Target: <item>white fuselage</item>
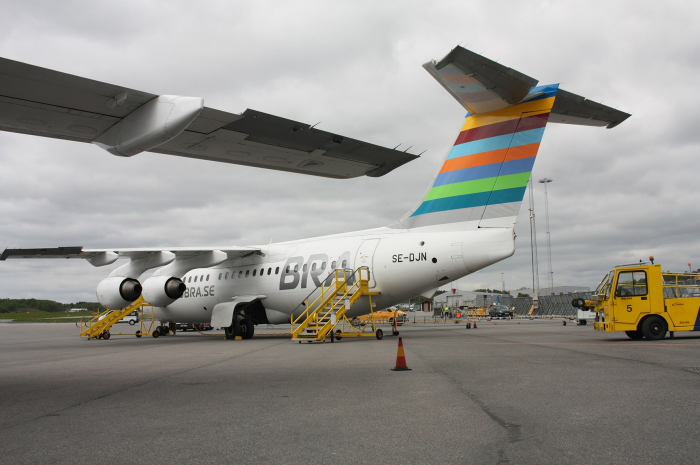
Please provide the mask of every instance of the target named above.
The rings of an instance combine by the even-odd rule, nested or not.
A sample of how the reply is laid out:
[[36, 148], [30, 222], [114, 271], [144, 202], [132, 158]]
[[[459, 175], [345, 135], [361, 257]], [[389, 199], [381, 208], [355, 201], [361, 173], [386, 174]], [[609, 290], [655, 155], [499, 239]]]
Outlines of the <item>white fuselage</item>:
[[[205, 323], [211, 322], [212, 310], [216, 304], [230, 301], [237, 296], [260, 295], [270, 323], [288, 323], [291, 313], [303, 311], [300, 305], [311, 292], [337, 268], [356, 270], [360, 266], [370, 267], [370, 289], [380, 294], [371, 298], [378, 308], [386, 308], [420, 294], [431, 294], [437, 288], [512, 255], [514, 251], [514, 236], [512, 228], [488, 228], [465, 231], [435, 232], [386, 228], [259, 246], [263, 253], [226, 261], [214, 267], [191, 270], [182, 277], [188, 289], [183, 296], [168, 306], [155, 308], [155, 317], [163, 321]], [[369, 312], [369, 300], [360, 300], [347, 314], [351, 317]]]

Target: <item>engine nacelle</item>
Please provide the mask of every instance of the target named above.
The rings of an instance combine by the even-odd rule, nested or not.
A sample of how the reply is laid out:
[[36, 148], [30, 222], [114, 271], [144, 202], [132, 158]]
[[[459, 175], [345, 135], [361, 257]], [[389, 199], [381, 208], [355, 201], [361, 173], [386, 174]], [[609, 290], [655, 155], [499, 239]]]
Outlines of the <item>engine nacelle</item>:
[[181, 297], [187, 288], [180, 278], [165, 276], [150, 277], [144, 282], [142, 291], [144, 299], [151, 305], [157, 307], [165, 307]]
[[97, 297], [99, 302], [108, 309], [115, 310], [125, 308], [131, 303], [138, 299], [142, 291], [142, 287], [138, 280], [130, 278], [118, 277], [110, 277], [101, 281], [97, 287]]

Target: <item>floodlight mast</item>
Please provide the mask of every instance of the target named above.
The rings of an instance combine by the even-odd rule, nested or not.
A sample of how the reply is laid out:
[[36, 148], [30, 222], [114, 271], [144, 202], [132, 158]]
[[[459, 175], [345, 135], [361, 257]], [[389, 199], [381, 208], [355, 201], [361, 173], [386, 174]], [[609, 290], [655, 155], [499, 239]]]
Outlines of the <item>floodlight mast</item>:
[[548, 260], [548, 283], [550, 290], [550, 295], [553, 294], [553, 275], [551, 259], [551, 252], [550, 231], [548, 209], [547, 184], [553, 181], [552, 179], [548, 178], [543, 178], [537, 182], [544, 184], [545, 204], [546, 226], [547, 256]]
[[533, 189], [532, 178], [531, 176], [528, 183], [529, 187], [529, 201], [531, 244], [532, 273], [533, 281], [533, 305], [536, 310], [539, 306], [538, 300], [539, 288], [538, 263], [537, 254], [536, 234]]

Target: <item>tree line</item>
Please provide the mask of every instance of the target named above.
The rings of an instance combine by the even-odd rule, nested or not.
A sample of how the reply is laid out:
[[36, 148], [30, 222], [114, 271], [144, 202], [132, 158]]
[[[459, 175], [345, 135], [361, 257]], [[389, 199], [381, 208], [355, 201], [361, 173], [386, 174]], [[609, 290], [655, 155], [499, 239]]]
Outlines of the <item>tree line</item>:
[[30, 299], [12, 299], [6, 298], [0, 300], [0, 313], [25, 312], [35, 310], [46, 312], [65, 312], [72, 308], [85, 308], [93, 312], [101, 306], [98, 302], [84, 302], [70, 303], [66, 304], [50, 300]]

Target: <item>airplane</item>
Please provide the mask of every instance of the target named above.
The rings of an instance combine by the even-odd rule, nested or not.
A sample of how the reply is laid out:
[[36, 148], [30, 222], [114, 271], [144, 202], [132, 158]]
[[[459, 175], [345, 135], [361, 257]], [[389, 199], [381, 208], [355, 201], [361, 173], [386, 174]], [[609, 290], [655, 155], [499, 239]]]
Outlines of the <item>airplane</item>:
[[[331, 277], [335, 270], [369, 267], [369, 288], [378, 294], [371, 299], [378, 309], [396, 305], [420, 294], [429, 297], [440, 287], [509, 257], [515, 252], [514, 226], [547, 122], [614, 128], [631, 115], [558, 88], [559, 84], [541, 85], [533, 78], [459, 46], [438, 61], [432, 60], [422, 66], [468, 111], [457, 135], [425, 193], [413, 208], [392, 224], [372, 229], [263, 245], [243, 246], [85, 249], [81, 247], [4, 249], [0, 260], [26, 258], [83, 258], [96, 267], [110, 265], [122, 257], [129, 260], [97, 285], [97, 298], [107, 309], [122, 309], [142, 296], [154, 309], [155, 318], [162, 323], [212, 323], [225, 329], [226, 337], [252, 338], [256, 324], [286, 324], [311, 292]], [[93, 143], [117, 156], [130, 156], [147, 151], [330, 177], [381, 176], [417, 157], [317, 130], [304, 124], [249, 110], [237, 116], [204, 107], [201, 99], [144, 93], [3, 59], [0, 63], [0, 88], [7, 89], [0, 99], [1, 130]], [[363, 298], [347, 312], [350, 318], [370, 312], [370, 302]], [[152, 268], [157, 270], [141, 283], [139, 277]]]

